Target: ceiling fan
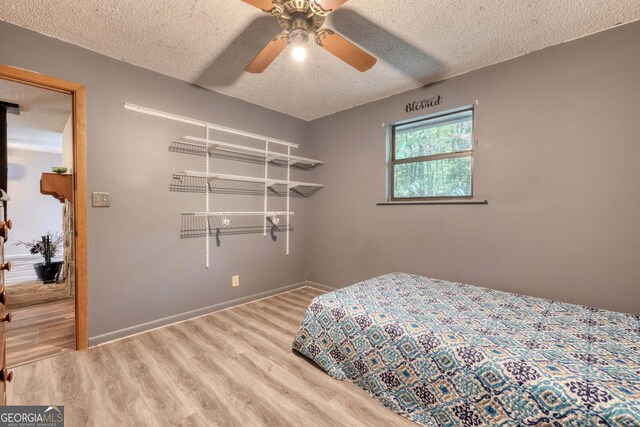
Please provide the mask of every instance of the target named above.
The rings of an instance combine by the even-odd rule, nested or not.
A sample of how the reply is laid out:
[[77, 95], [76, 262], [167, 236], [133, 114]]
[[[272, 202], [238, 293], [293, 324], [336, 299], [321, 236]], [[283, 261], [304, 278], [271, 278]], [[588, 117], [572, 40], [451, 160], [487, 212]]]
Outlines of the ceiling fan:
[[312, 35], [318, 45], [361, 72], [365, 72], [374, 66], [377, 61], [374, 57], [330, 29], [322, 28], [327, 16], [349, 0], [243, 0], [243, 1], [276, 17], [283, 31], [274, 37], [260, 53], [246, 66], [245, 71], [252, 73], [262, 73], [286, 48], [290, 44], [296, 45], [293, 52], [294, 59], [299, 61], [304, 60], [306, 53], [304, 46]]

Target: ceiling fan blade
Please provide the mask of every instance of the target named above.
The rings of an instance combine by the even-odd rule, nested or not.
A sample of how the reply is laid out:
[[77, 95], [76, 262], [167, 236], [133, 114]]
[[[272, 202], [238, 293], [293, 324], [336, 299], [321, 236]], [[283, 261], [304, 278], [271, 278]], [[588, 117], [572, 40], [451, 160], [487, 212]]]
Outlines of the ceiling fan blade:
[[272, 0], [241, 0], [259, 9], [266, 11], [271, 11], [274, 7]]
[[365, 72], [371, 68], [376, 64], [377, 59], [341, 36], [328, 29], [318, 34], [318, 44], [326, 50], [361, 72]]
[[317, 5], [321, 7], [324, 11], [330, 12], [335, 10], [347, 2], [349, 0], [314, 0]]
[[261, 73], [284, 51], [288, 44], [286, 37], [279, 35], [270, 41], [264, 49], [245, 67], [245, 71], [252, 73]]

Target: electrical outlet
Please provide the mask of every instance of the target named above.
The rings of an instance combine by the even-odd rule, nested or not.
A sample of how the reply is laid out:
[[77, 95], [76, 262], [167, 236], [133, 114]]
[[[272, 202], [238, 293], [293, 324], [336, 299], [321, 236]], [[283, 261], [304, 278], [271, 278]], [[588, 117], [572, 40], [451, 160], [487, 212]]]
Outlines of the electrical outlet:
[[239, 279], [239, 275], [236, 275], [232, 277], [232, 287], [238, 287], [240, 284]]
[[110, 193], [104, 192], [93, 192], [92, 195], [92, 207], [110, 207]]

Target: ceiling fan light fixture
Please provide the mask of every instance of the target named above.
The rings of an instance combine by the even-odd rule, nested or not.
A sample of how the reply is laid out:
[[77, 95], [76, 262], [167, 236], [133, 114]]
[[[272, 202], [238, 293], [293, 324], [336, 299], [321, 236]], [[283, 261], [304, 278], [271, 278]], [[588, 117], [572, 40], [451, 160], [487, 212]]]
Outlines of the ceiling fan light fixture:
[[292, 58], [297, 62], [302, 62], [306, 59], [307, 53], [305, 47], [302, 45], [295, 45], [292, 51]]
[[291, 25], [296, 25], [292, 30], [291, 28], [289, 35], [289, 39], [290, 43], [301, 45], [307, 43], [309, 40], [309, 29], [306, 22], [302, 19], [298, 19]]
[[292, 58], [297, 62], [303, 62], [307, 56], [307, 52], [304, 45], [308, 43], [309, 39], [309, 31], [306, 25], [306, 21], [303, 19], [297, 19], [293, 22], [296, 28], [291, 31], [289, 35], [289, 42], [293, 47], [292, 54]]
[[292, 54], [292, 59], [298, 62], [305, 61], [307, 54], [304, 45], [309, 42], [310, 37], [314, 38], [316, 43], [322, 48], [361, 72], [365, 72], [375, 65], [378, 60], [355, 44], [329, 29], [323, 27], [326, 17], [350, 0], [242, 0], [275, 16], [282, 30], [280, 34], [274, 37], [267, 45], [245, 68], [248, 73], [262, 73], [285, 50], [288, 45], [293, 45]]

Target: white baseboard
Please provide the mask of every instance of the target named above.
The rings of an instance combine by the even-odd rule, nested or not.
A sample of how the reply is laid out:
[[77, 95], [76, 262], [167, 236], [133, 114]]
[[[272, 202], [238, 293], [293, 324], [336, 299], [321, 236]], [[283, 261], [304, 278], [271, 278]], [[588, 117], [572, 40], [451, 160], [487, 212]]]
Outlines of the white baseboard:
[[206, 307], [156, 320], [89, 338], [89, 346], [92, 347], [138, 334], [169, 325], [182, 322], [217, 312], [236, 307], [253, 302], [306, 287], [310, 287], [325, 290], [323, 286], [311, 282], [306, 281], [245, 297], [232, 300]]

